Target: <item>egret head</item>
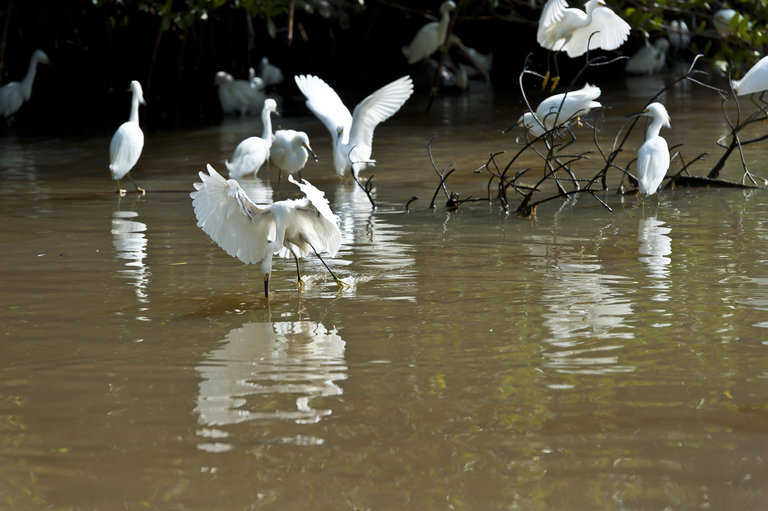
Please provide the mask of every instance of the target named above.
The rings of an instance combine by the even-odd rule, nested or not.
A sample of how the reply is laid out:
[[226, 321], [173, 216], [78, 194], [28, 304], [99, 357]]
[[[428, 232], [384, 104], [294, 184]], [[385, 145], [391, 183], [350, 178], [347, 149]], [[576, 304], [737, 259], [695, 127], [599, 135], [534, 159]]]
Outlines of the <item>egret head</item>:
[[264, 109], [268, 111], [273, 112], [278, 115], [279, 115], [278, 111], [277, 110], [277, 104], [275, 100], [271, 98], [267, 98], [264, 102]]
[[314, 159], [317, 163], [318, 159], [311, 147], [309, 141], [307, 134], [303, 132], [299, 132], [297, 135], [295, 140], [299, 142], [299, 145], [305, 149], [310, 156]]
[[524, 126], [533, 136], [538, 137], [545, 133], [545, 130], [532, 112], [526, 112], [517, 120], [517, 126]]
[[49, 59], [48, 57], [42, 50], [38, 49], [33, 54], [32, 58], [35, 62], [40, 63], [49, 64]]
[[129, 90], [135, 95], [136, 95], [140, 104], [146, 104], [143, 95], [143, 90], [140, 83], [136, 80], [132, 80], [130, 84]]
[[216, 73], [214, 80], [214, 85], [221, 85], [228, 82], [233, 82], [234, 80], [233, 76], [225, 71], [220, 71]]
[[440, 11], [441, 14], [444, 14], [456, 8], [456, 4], [451, 0], [447, 0], [441, 4]]
[[655, 102], [647, 106], [640, 115], [651, 117], [655, 120], [660, 119], [663, 125], [670, 129], [671, 126], [670, 121], [670, 117], [665, 107], [661, 103]]

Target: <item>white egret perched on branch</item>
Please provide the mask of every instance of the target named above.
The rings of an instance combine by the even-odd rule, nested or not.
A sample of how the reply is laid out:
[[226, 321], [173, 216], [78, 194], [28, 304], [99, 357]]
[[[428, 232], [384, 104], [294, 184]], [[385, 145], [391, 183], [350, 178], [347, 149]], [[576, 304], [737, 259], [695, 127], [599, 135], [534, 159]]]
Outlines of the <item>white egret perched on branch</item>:
[[298, 172], [306, 165], [310, 154], [315, 161], [317, 161], [317, 157], [311, 147], [308, 136], [305, 132], [287, 129], [283, 130], [278, 130], [275, 132], [270, 151], [270, 159], [278, 168], [281, 173], [283, 169], [290, 174]]
[[307, 99], [307, 107], [323, 122], [332, 137], [334, 168], [341, 177], [350, 171], [356, 180], [358, 173], [369, 165], [374, 165], [375, 161], [371, 159], [373, 135], [376, 126], [396, 113], [413, 93], [413, 84], [410, 76], [404, 76], [377, 90], [359, 103], [351, 114], [334, 90], [320, 78], [310, 75], [295, 76], [296, 84]]
[[731, 84], [735, 93], [740, 96], [764, 91], [768, 90], [768, 55], [759, 61], [751, 68], [747, 72], [740, 80], [731, 80]]
[[3, 85], [0, 89], [0, 114], [7, 119], [14, 115], [21, 107], [25, 101], [30, 100], [34, 80], [36, 75], [37, 65], [40, 63], [49, 63], [49, 59], [43, 51], [38, 49], [32, 55], [26, 75], [20, 82], [13, 81]]
[[305, 180], [297, 182], [289, 175], [289, 181], [297, 185], [306, 197], [302, 199], [289, 199], [262, 206], [256, 205], [234, 179], [226, 180], [209, 165], [207, 165], [208, 174], [198, 173], [202, 182], [193, 184], [196, 190], [190, 194], [198, 225], [215, 242], [230, 255], [247, 264], [261, 263], [261, 270], [264, 276], [265, 297], [269, 295], [269, 281], [274, 253], [284, 257], [294, 256], [300, 284], [302, 282], [298, 258], [314, 252], [339, 285], [345, 285], [332, 271], [323, 260], [319, 253], [325, 251], [332, 257], [337, 253], [341, 242], [338, 217], [333, 214], [323, 193]]
[[662, 126], [671, 127], [670, 118], [666, 109], [661, 103], [653, 102], [639, 115], [653, 118], [646, 132], [646, 139], [638, 151], [637, 168], [637, 175], [640, 194], [653, 195], [657, 191], [663, 180], [669, 167], [670, 159], [668, 145], [665, 139], [659, 135]]
[[583, 88], [575, 91], [553, 95], [542, 101], [538, 106], [535, 113], [529, 112], [524, 113], [517, 121], [517, 126], [525, 126], [534, 137], [538, 137], [557, 126], [568, 126], [579, 118], [588, 114], [592, 110], [603, 106], [595, 100], [602, 94], [600, 88], [594, 85], [586, 84]]
[[239, 178], [251, 173], [256, 175], [259, 170], [269, 157], [273, 136], [272, 132], [271, 113], [277, 113], [277, 105], [274, 99], [269, 98], [264, 101], [262, 112], [263, 133], [261, 137], [252, 136], [245, 139], [238, 144], [235, 149], [232, 156], [232, 161], [224, 161], [229, 172], [229, 176], [233, 178]]
[[[586, 11], [576, 8], [569, 8], [566, 0], [548, 0], [543, 8], [539, 21], [537, 33], [537, 41], [543, 48], [555, 52], [565, 51], [569, 57], [573, 58], [583, 55], [589, 50], [601, 49], [606, 50], [614, 50], [621, 46], [626, 40], [630, 31], [630, 25], [615, 13], [601, 0], [588, 0], [585, 5]], [[556, 86], [560, 77], [554, 76], [553, 90]], [[548, 70], [544, 80], [544, 86], [550, 77]]]
[[132, 80], [129, 89], [132, 93], [129, 120], [123, 123], [114, 134], [110, 143], [110, 163], [109, 167], [113, 178], [117, 181], [117, 191], [120, 196], [125, 195], [126, 191], [120, 188], [120, 179], [127, 175], [135, 187], [137, 192], [143, 195], [147, 192], [136, 184], [129, 172], [137, 163], [143, 149], [144, 141], [144, 135], [139, 125], [139, 104], [145, 104], [142, 87], [138, 81]]
[[427, 23], [418, 30], [410, 44], [400, 49], [407, 59], [409, 64], [414, 64], [430, 56], [445, 42], [450, 19], [450, 12], [456, 8], [456, 4], [450, 0], [441, 3], [440, 10], [441, 17], [439, 22], [435, 21]]

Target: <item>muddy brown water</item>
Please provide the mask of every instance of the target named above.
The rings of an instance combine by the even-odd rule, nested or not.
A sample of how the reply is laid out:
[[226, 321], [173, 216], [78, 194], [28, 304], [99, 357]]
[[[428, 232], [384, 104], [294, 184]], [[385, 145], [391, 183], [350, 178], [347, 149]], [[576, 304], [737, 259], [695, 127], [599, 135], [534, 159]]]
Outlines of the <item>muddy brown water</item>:
[[[439, 100], [427, 116], [422, 95], [377, 130], [374, 146], [377, 211], [353, 184], [340, 182], [332, 175], [329, 136], [314, 118], [280, 118], [278, 125], [307, 130], [321, 162], [309, 166], [303, 176], [325, 191], [341, 221], [343, 248], [327, 262], [351, 287], [340, 292], [317, 260], [302, 262], [309, 281], [302, 292], [296, 289], [293, 261], [276, 259], [271, 300], [264, 299], [259, 269], [231, 259], [196, 226], [188, 193], [206, 161], [221, 169], [238, 140], [260, 130], [254, 121], [232, 120], [200, 130], [150, 133], [135, 178], [150, 193], [116, 198], [106, 165], [109, 137], [0, 140], [0, 172], [2, 356], [0, 360], [0, 507], [8, 509], [562, 509], [765, 509], [768, 494], [768, 196], [763, 190], [664, 190], [656, 201], [620, 196], [611, 189], [601, 196], [613, 212], [588, 195], [542, 204], [533, 220], [504, 215], [497, 203], [466, 203], [455, 212], [426, 208], [437, 183], [425, 149], [432, 134], [436, 164], [457, 167], [447, 184], [464, 196], [483, 196], [488, 176], [472, 174], [495, 151], [515, 151], [514, 136], [499, 133], [520, 115], [521, 106], [509, 98], [476, 90], [464, 96]], [[672, 143], [684, 142], [687, 160], [702, 151], [720, 155], [713, 142], [725, 129], [718, 100], [687, 87], [666, 94], [673, 127], [661, 132]], [[605, 91], [600, 101], [611, 106], [600, 134], [607, 142], [628, 113], [642, 106], [648, 85], [627, 83]], [[243, 184], [262, 203], [274, 199], [274, 168]], [[766, 168], [765, 147], [750, 146], [746, 158], [756, 168]], [[735, 158], [723, 177], [741, 179]], [[639, 130], [625, 149], [631, 154], [642, 141]], [[578, 128], [579, 144], [589, 144], [589, 130]]]

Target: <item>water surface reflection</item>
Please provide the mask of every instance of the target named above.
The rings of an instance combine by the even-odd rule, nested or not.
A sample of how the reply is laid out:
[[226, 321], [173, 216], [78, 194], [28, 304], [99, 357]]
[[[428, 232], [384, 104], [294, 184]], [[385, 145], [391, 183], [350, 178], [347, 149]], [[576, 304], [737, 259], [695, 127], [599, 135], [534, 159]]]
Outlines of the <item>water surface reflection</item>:
[[148, 266], [144, 261], [147, 255], [147, 239], [145, 235], [147, 228], [146, 224], [136, 220], [138, 213], [134, 211], [127, 211], [115, 210], [113, 214], [111, 232], [113, 236], [113, 245], [115, 249], [115, 257], [119, 260], [124, 260], [125, 269], [120, 270], [119, 273], [129, 280], [134, 287], [138, 303], [149, 303], [147, 288], [151, 274]]
[[[311, 399], [342, 394], [343, 390], [336, 382], [347, 378], [347, 369], [344, 357], [345, 343], [334, 329], [328, 330], [322, 323], [307, 321], [247, 323], [230, 331], [222, 342], [221, 346], [212, 351], [197, 368], [201, 378], [195, 411], [198, 415], [198, 423], [205, 427], [197, 433], [206, 440], [197, 445], [202, 450], [217, 452], [233, 449], [229, 433], [221, 427], [251, 421], [290, 421], [300, 424], [313, 424], [332, 414], [332, 410], [312, 407]], [[322, 444], [323, 438], [303, 435], [270, 439], [275, 442], [302, 444]]]
[[654, 217], [640, 218], [638, 230], [638, 252], [640, 256], [638, 260], [646, 264], [648, 268], [647, 277], [654, 280], [647, 288], [659, 290], [650, 298], [655, 301], [666, 301], [670, 298], [668, 294], [669, 284], [669, 266], [672, 260], [667, 256], [672, 253], [671, 244], [671, 239], [668, 235], [671, 231], [670, 227], [665, 227], [665, 223]]

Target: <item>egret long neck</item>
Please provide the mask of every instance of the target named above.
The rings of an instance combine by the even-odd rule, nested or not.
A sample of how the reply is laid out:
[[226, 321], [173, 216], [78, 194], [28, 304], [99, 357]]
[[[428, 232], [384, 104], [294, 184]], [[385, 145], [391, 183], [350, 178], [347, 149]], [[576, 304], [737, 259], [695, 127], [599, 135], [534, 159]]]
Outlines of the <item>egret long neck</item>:
[[139, 97], [137, 93], [133, 91], [131, 103], [131, 108], [129, 118], [129, 122], [133, 122], [138, 123], [139, 119]]
[[448, 9], [444, 9], [440, 23], [438, 29], [438, 40], [441, 46], [445, 43], [448, 27], [450, 20], [450, 13]]
[[652, 122], [648, 127], [646, 133], [646, 139], [652, 138], [654, 137], [658, 137], [661, 129], [664, 123], [664, 119], [654, 117]]
[[29, 66], [27, 73], [21, 82], [21, 86], [23, 94], [25, 100], [29, 100], [31, 96], [31, 93], [34, 79], [36, 75], [36, 71], [38, 62], [34, 56], [30, 61]]
[[264, 140], [271, 141], [272, 135], [271, 111], [265, 109], [262, 113], [263, 130], [262, 137]]

